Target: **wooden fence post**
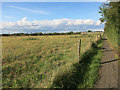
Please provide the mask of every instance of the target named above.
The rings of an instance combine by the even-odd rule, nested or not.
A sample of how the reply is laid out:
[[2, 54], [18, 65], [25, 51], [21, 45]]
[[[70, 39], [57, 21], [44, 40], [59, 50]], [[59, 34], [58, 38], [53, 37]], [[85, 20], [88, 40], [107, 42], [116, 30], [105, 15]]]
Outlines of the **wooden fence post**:
[[102, 37], [101, 36], [103, 35], [100, 34], [100, 40]]
[[97, 40], [97, 35], [95, 38], [95, 43]]
[[79, 40], [78, 49], [78, 64], [81, 59], [80, 55], [81, 51], [81, 39]]
[[92, 44], [92, 38], [90, 36], [90, 47]]
[[98, 40], [98, 36], [96, 36], [96, 42]]

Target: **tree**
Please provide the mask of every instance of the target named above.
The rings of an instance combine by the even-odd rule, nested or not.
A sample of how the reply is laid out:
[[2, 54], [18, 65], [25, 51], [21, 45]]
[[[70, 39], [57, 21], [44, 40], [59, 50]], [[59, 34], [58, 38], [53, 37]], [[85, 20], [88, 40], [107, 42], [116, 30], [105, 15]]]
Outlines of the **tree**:
[[120, 38], [120, 35], [117, 33], [120, 32], [119, 27], [120, 29], [120, 2], [108, 2], [110, 3], [105, 3], [100, 6], [100, 11], [99, 12], [102, 17], [101, 16], [100, 20], [102, 23], [105, 22], [105, 28], [104, 29], [105, 33], [107, 36], [109, 40], [113, 44], [116, 49], [117, 49], [118, 45], [118, 35]]
[[88, 32], [93, 32], [90, 30], [88, 30]]

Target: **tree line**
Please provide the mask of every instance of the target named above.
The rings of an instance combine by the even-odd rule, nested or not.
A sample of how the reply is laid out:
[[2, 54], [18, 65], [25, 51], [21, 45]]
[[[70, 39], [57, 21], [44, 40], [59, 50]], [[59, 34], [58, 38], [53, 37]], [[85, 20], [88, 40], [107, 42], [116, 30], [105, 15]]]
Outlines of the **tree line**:
[[35, 36], [48, 35], [72, 35], [81, 34], [81, 32], [74, 32], [70, 31], [72, 32], [60, 33], [55, 32], [53, 33], [41, 33], [43, 32], [35, 33], [19, 33], [7, 34], [1, 34], [1, 36]]
[[100, 6], [100, 10], [99, 13], [100, 13], [102, 17], [100, 19], [101, 22], [105, 22], [105, 26], [104, 30], [105, 32], [105, 34], [108, 38], [110, 42], [111, 40], [112, 46], [113, 44], [117, 51], [118, 49], [118, 45], [120, 45], [120, 2], [108, 2], [106, 3], [105, 3]]

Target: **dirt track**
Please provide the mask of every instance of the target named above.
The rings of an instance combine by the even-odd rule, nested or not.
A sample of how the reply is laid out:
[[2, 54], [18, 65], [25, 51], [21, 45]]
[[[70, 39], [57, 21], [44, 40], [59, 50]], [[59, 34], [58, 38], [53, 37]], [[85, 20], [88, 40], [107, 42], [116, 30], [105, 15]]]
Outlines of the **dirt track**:
[[118, 88], [118, 62], [115, 58], [114, 52], [113, 51], [110, 47], [106, 38], [103, 38], [103, 54], [104, 54], [102, 59], [101, 62], [101, 66], [99, 72], [99, 78], [95, 86], [95, 88]]

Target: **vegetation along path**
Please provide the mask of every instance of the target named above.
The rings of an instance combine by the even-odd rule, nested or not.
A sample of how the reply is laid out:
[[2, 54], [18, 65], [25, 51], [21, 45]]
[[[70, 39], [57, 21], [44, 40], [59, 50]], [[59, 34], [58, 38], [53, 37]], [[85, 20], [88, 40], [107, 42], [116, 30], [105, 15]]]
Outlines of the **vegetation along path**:
[[98, 81], [95, 86], [95, 88], [118, 88], [118, 62], [115, 58], [115, 56], [113, 50], [111, 49], [107, 39], [104, 37], [103, 40], [103, 49], [102, 47], [103, 51], [103, 57], [101, 61], [101, 67], [99, 71], [99, 76], [100, 76]]

